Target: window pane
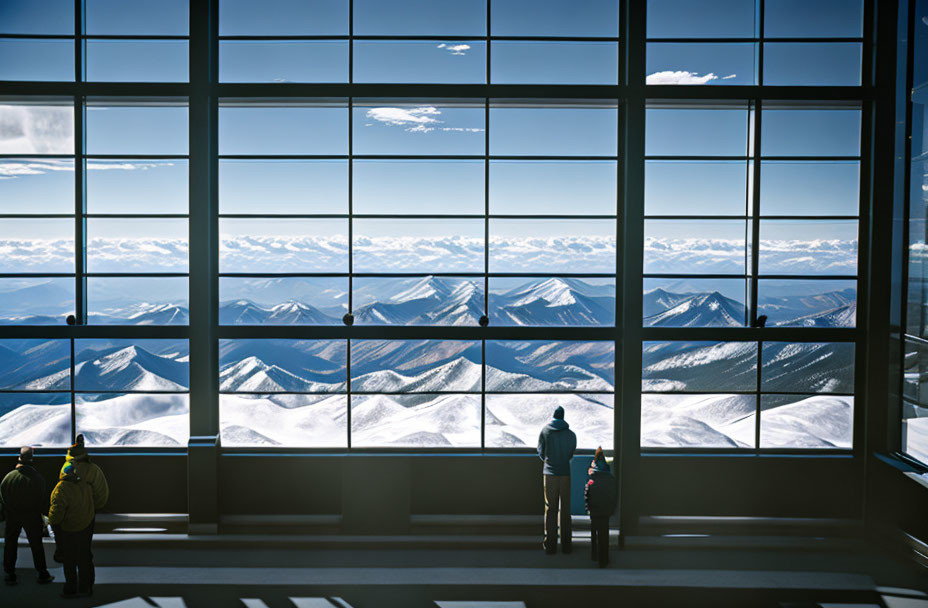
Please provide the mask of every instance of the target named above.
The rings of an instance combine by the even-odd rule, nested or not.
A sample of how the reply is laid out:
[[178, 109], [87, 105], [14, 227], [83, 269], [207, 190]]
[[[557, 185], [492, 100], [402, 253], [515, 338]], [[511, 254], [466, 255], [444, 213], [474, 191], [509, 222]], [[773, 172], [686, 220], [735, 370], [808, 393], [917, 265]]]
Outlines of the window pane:
[[493, 83], [512, 84], [587, 84], [616, 85], [618, 77], [618, 44], [611, 42], [569, 41], [557, 42], [514, 41], [494, 41], [491, 56], [491, 71]]
[[902, 436], [902, 450], [907, 454], [923, 462], [928, 462], [928, 427], [928, 408], [923, 408], [907, 403], [903, 403]]
[[483, 160], [354, 160], [353, 165], [352, 184], [353, 212], [361, 214], [485, 214], [485, 165]]
[[489, 278], [490, 326], [615, 326], [616, 291], [614, 279], [583, 279], [558, 277], [546, 278]]
[[751, 0], [647, 0], [647, 38], [720, 38], [751, 37], [755, 36], [755, 2]]
[[853, 420], [854, 398], [849, 396], [832, 396], [810, 395], [806, 396], [784, 395], [761, 395], [761, 407], [760, 448], [832, 449], [836, 448], [851, 449], [853, 440]]
[[482, 373], [481, 346], [478, 341], [436, 340], [352, 340], [351, 345], [351, 390], [355, 393], [407, 393], [474, 392], [480, 390]]
[[188, 111], [186, 106], [110, 106], [102, 105], [88, 105], [86, 110], [87, 146], [87, 154], [169, 154], [186, 155], [188, 148]]
[[541, 429], [551, 420], [553, 412], [559, 406], [565, 409], [565, 420], [577, 437], [577, 448], [582, 449], [594, 449], [601, 446], [608, 450], [613, 444], [614, 412], [614, 395], [610, 394], [499, 394], [486, 396], [486, 446], [495, 448], [510, 447], [536, 447]]
[[380, 0], [353, 0], [354, 35], [439, 35], [446, 36], [463, 35], [480, 36], [486, 33], [486, 0], [394, 0], [388, 3]]
[[394, 103], [359, 102], [353, 106], [353, 152], [357, 154], [438, 155], [484, 155], [485, 109], [481, 106], [464, 104]]
[[185, 0], [159, 0], [155, 3], [144, 0], [86, 0], [85, 4], [86, 34], [171, 35], [187, 35], [189, 30], [189, 2]]
[[860, 202], [859, 197], [860, 166], [858, 162], [808, 162], [764, 161], [761, 165], [761, 215], [858, 215]]
[[186, 219], [148, 219], [87, 219], [87, 268], [89, 272], [188, 272], [188, 224]]
[[856, 86], [861, 84], [861, 59], [862, 45], [858, 43], [766, 43], [764, 50], [764, 85]]
[[[278, 159], [239, 160], [223, 159], [219, 161], [219, 211], [223, 214], [340, 214], [347, 213], [348, 165], [347, 160], [300, 160]], [[355, 191], [355, 205], [357, 205], [357, 191]]]
[[1, 39], [0, 44], [0, 80], [21, 81], [74, 81], [75, 76], [74, 55], [74, 41], [65, 39]]
[[86, 80], [102, 82], [109, 81], [134, 82], [186, 82], [189, 78], [188, 42], [179, 40], [87, 40], [86, 45]]
[[480, 220], [401, 220], [359, 219], [354, 221], [354, 272], [401, 272], [418, 273], [441, 272], [484, 272], [484, 222]]
[[70, 219], [4, 219], [0, 224], [0, 273], [21, 273], [25, 272], [38, 273], [73, 273], [75, 269], [74, 248], [74, 222]]
[[[149, 339], [77, 339], [75, 343], [75, 391], [182, 391], [189, 388], [189, 348], [187, 340]], [[67, 385], [59, 387], [67, 389]]]
[[856, 296], [857, 281], [784, 280], [759, 280], [758, 285], [758, 315], [768, 316], [767, 326], [818, 327], [855, 327], [857, 303]]
[[641, 447], [662, 448], [755, 448], [755, 429], [756, 397], [752, 395], [724, 394], [641, 394]]
[[411, 395], [352, 395], [351, 400], [351, 425], [352, 447], [402, 447], [423, 448], [480, 447], [481, 400], [479, 395], [441, 394], [426, 394]]
[[264, 394], [221, 394], [220, 398], [219, 411], [222, 445], [230, 447], [309, 447], [342, 448], [347, 447], [347, 395]]
[[764, 342], [762, 353], [762, 391], [801, 393], [854, 393], [854, 343], [804, 343]]
[[303, 0], [264, 0], [258, 5], [252, 0], [222, 0], [219, 4], [219, 25], [220, 35], [226, 36], [241, 35], [261, 36], [266, 35], [348, 35], [349, 2], [345, 0], [314, 0], [310, 3]]
[[85, 177], [87, 214], [188, 214], [188, 161], [181, 159], [167, 161], [155, 160], [95, 160], [87, 161]]
[[26, 445], [38, 447], [67, 446], [71, 443], [71, 401], [69, 393], [6, 393], [0, 394], [0, 447], [15, 448]]
[[612, 220], [495, 220], [490, 220], [490, 234], [489, 251], [491, 272], [570, 273], [574, 272], [615, 274], [616, 264], [616, 222]]
[[318, 393], [345, 392], [347, 351], [346, 340], [293, 340], [271, 339], [219, 340], [220, 391], [246, 393], [283, 393], [287, 392]]
[[330, 105], [309, 105], [289, 107], [241, 107], [225, 106], [219, 108], [219, 154], [268, 155], [303, 154], [347, 154], [347, 109], [345, 105], [334, 103]]
[[426, 276], [422, 277], [356, 277], [353, 281], [353, 312], [356, 325], [407, 325], [476, 326], [484, 312], [484, 279]]
[[74, 290], [75, 286], [73, 278], [39, 278], [13, 279], [0, 279], [0, 325], [64, 325], [66, 316], [74, 313]]
[[798, 107], [789, 109], [765, 109], [763, 113], [762, 128], [762, 154], [770, 156], [856, 156], [860, 154], [860, 124], [861, 112], [857, 109], [805, 109]]
[[914, 340], [906, 339], [904, 344], [903, 397], [920, 405], [928, 406], [928, 346]]
[[87, 446], [168, 447], [184, 448], [189, 442], [189, 394], [113, 394], [76, 394], [76, 432], [84, 435]]
[[748, 135], [748, 112], [746, 108], [698, 108], [647, 108], [646, 113], [646, 155], [749, 156]]
[[[522, 391], [541, 392], [590, 391], [605, 392], [614, 390], [614, 341], [548, 341], [535, 340], [531, 341], [486, 341], [486, 390], [500, 392], [517, 392]], [[544, 416], [542, 423], [547, 421], [553, 410], [554, 406], [550, 410], [538, 414]], [[540, 397], [536, 403], [544, 403]]]
[[746, 262], [748, 255], [746, 222], [742, 220], [645, 220], [644, 225], [644, 273], [694, 274], [745, 274]]
[[647, 43], [646, 85], [755, 85], [755, 43], [703, 43]]
[[613, 107], [539, 107], [497, 106], [490, 109], [490, 120], [493, 127], [490, 133], [490, 153], [496, 155], [559, 156], [617, 156], [617, 109]]
[[814, 2], [806, 2], [802, 0], [767, 0], [765, 6], [765, 35], [769, 37], [858, 37], [863, 35], [863, 13], [861, 0], [818, 0]]
[[928, 209], [928, 162], [916, 162], [911, 165], [911, 183], [910, 198], [907, 222], [909, 235], [907, 244], [908, 254], [907, 283], [906, 287], [907, 299], [906, 322], [908, 334], [924, 337], [928, 336], [928, 271], [926, 237], [928, 226], [926, 222], [926, 209]]
[[642, 391], [685, 392], [730, 391], [756, 391], [757, 342], [644, 342], [642, 348]]
[[342, 325], [342, 315], [348, 312], [347, 303], [348, 282], [347, 277], [268, 277], [262, 278], [244, 278], [220, 277], [220, 296], [219, 321], [220, 325]]
[[583, 3], [583, 10], [578, 10], [576, 5], [566, 0], [508, 0], [491, 2], [491, 18], [492, 36], [551, 36], [574, 37], [618, 37], [618, 3], [611, 0], [588, 0]]
[[645, 215], [748, 215], [748, 184], [750, 180], [752, 163], [743, 161], [652, 161], [645, 162]]
[[759, 271], [763, 274], [840, 275], [853, 275], [857, 273], [858, 222], [853, 220], [818, 221], [814, 220], [764, 220], [760, 222]]
[[25, 213], [74, 214], [74, 164], [73, 160], [36, 158], [32, 159], [0, 159], [0, 213]]
[[748, 294], [748, 283], [743, 279], [668, 279], [646, 278], [643, 285], [643, 326], [688, 327], [737, 327], [746, 325]]
[[497, 160], [490, 162], [489, 173], [490, 184], [489, 193], [490, 213], [495, 214], [566, 214], [616, 215], [617, 163], [613, 161], [523, 161]]
[[348, 82], [348, 43], [344, 41], [287, 41], [273, 40], [265, 41], [220, 41], [219, 82], [247, 82], [270, 83], [301, 82], [313, 83]]
[[221, 219], [219, 223], [220, 231], [220, 247], [219, 256], [220, 272], [267, 273], [294, 272], [348, 272], [348, 231], [347, 220], [319, 219]]
[[484, 42], [471, 40], [449, 41], [434, 40], [388, 41], [354, 41], [354, 83], [468, 83], [481, 84], [486, 82], [486, 46]]
[[87, 311], [89, 324], [146, 325], [187, 325], [189, 321], [188, 292], [188, 281], [187, 277], [127, 278], [91, 277], [87, 279]]
[[74, 35], [74, 4], [72, 0], [46, 0], [40, 3], [33, 0], [7, 0], [0, 4], [0, 34], [47, 34]]
[[4, 390], [56, 390], [56, 386], [63, 386], [64, 390], [69, 390], [70, 376], [70, 346], [68, 340], [22, 339], [0, 339], [0, 387]]
[[0, 104], [0, 124], [3, 128], [4, 135], [0, 139], [0, 154], [74, 154], [73, 126], [74, 118], [74, 108], [69, 105], [36, 105], [22, 103], [18, 104]]

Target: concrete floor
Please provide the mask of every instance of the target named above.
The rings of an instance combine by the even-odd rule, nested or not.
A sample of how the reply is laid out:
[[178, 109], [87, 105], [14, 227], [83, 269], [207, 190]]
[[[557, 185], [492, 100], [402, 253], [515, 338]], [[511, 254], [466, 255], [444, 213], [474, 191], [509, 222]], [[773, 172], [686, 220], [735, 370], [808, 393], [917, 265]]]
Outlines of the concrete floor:
[[775, 539], [630, 539], [625, 549], [612, 551], [612, 565], [603, 571], [592, 566], [586, 543], [579, 543], [571, 555], [546, 556], [541, 550], [501, 549], [268, 548], [259, 540], [239, 541], [227, 538], [225, 546], [216, 547], [218, 539], [161, 547], [155, 543], [104, 535], [94, 548], [98, 579], [93, 598], [64, 601], [58, 597], [62, 575], [60, 567], [51, 570], [58, 580], [52, 586], [40, 587], [34, 583], [29, 550], [22, 544], [19, 550], [19, 585], [0, 588], [0, 606], [11, 608], [66, 605], [78, 607], [159, 608], [235, 607], [240, 608], [425, 608], [534, 608], [586, 606], [674, 606], [802, 608], [819, 605], [834, 608], [845, 607], [928, 608], [928, 572], [858, 541], [779, 541]]

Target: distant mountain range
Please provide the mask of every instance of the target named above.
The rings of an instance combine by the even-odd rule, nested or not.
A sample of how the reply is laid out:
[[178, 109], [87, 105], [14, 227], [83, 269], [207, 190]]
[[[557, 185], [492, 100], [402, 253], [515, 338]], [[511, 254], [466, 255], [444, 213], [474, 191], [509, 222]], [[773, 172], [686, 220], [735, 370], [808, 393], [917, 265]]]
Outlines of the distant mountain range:
[[[354, 317], [357, 325], [398, 325], [475, 326], [484, 310], [484, 286], [482, 280], [428, 276], [422, 278], [356, 279]], [[615, 287], [570, 278], [530, 279], [507, 290], [491, 291], [488, 298], [490, 324], [497, 326], [612, 326], [615, 322]], [[347, 306], [347, 296], [333, 280], [257, 279], [236, 291], [251, 295], [223, 301], [220, 305], [219, 322], [225, 325], [340, 325]], [[643, 293], [643, 325], [658, 327], [736, 327], [745, 325], [746, 311], [744, 304], [719, 292], [696, 292], [658, 288]], [[856, 324], [856, 290], [842, 289], [815, 294], [777, 295], [761, 294], [757, 314], [768, 316], [768, 326], [851, 327]], [[0, 323], [22, 325], [61, 324], [73, 307], [68, 291], [49, 283], [0, 293]], [[154, 325], [189, 324], [189, 313], [185, 305], [167, 302], [116, 302], [112, 302], [105, 314], [97, 311], [89, 315], [90, 324]]]

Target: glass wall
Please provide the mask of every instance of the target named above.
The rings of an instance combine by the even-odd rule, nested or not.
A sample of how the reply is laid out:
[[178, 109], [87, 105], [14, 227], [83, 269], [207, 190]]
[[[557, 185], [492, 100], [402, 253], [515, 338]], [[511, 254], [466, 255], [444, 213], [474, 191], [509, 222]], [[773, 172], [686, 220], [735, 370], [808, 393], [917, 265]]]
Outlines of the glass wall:
[[928, 2], [917, 0], [914, 4], [914, 18], [911, 23], [908, 81], [900, 94], [910, 96], [909, 155], [908, 212], [906, 216], [907, 245], [905, 270], [907, 275], [905, 287], [906, 294], [902, 344], [903, 354], [901, 445], [902, 451], [928, 465], [928, 394], [921, 391], [922, 380], [928, 377], [928, 295], [928, 266], [926, 262], [927, 242], [926, 213], [928, 206], [928, 60], [926, 56], [928, 49]]
[[[208, 37], [199, 3], [86, 0], [78, 16], [72, 2], [16, 2], [0, 6], [0, 59], [0, 80], [16, 92], [0, 101], [0, 323], [8, 332], [0, 344], [0, 444], [65, 445], [77, 431], [99, 446], [181, 446], [188, 441], [189, 409], [217, 406], [222, 445], [231, 448], [531, 450], [556, 405], [562, 405], [583, 449], [616, 447], [616, 360], [644, 359], [619, 371], [624, 387], [642, 385], [621, 407], [642, 420], [638, 446], [651, 450], [851, 450], [853, 446], [858, 277], [868, 252], [858, 250], [867, 112], [862, 1], [651, 0], [628, 11], [649, 16], [625, 40], [617, 0], [531, 1], [219, 0], [216, 40]], [[219, 355], [206, 376], [190, 372], [190, 353], [211, 350], [190, 339], [190, 310], [202, 315]], [[923, 331], [910, 328], [907, 429], [924, 416], [916, 379]], [[913, 210], [909, 264], [910, 301], [918, 288], [918, 215]], [[205, 43], [217, 43], [218, 73], [206, 69]], [[631, 45], [646, 53], [641, 67], [625, 61]], [[207, 256], [189, 256], [189, 246], [211, 242]], [[913, 136], [913, 175], [924, 157]], [[190, 284], [191, 269], [211, 287]], [[623, 314], [631, 297], [635, 319]]]
[[[24, 95], [0, 101], [0, 333], [0, 447], [70, 445], [75, 433], [83, 433], [88, 445], [128, 447], [185, 447], [188, 440], [188, 137], [187, 97], [175, 88], [188, 80], [188, 1], [178, 0], [159, 2], [87, 0], [78, 19], [72, 2], [5, 2], [0, 12], [0, 78], [5, 81], [52, 81], [55, 95]], [[111, 87], [106, 95], [90, 95], [90, 85]]]

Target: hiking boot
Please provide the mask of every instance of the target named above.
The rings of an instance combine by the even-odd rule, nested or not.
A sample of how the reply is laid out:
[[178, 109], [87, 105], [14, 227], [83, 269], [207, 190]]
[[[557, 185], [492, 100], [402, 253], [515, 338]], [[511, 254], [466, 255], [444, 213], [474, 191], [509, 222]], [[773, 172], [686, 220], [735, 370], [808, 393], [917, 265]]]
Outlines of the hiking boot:
[[37, 577], [37, 583], [41, 585], [49, 584], [54, 580], [54, 576], [50, 575], [50, 573], [46, 572]]

